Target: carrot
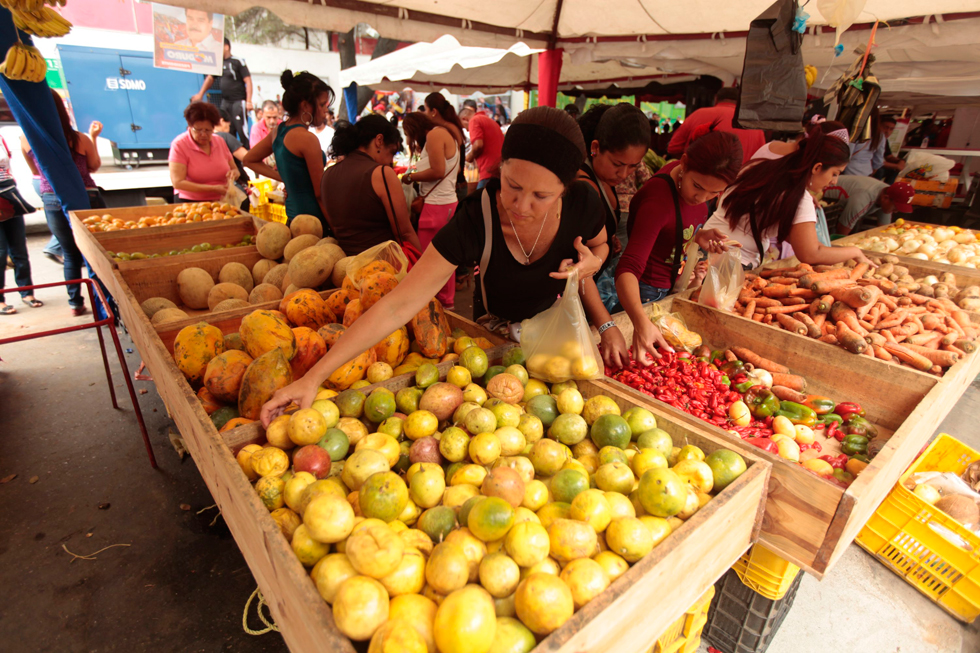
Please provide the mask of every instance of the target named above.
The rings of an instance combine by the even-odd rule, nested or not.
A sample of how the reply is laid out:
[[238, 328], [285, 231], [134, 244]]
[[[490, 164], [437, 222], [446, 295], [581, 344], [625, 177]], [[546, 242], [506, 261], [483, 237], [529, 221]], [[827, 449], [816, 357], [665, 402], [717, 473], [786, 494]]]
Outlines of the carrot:
[[778, 300], [764, 297], [760, 297], [755, 299], [757, 308], [762, 307], [762, 308], [783, 306]]
[[931, 298], [921, 295], [914, 293], [910, 293], [908, 296], [911, 301], [915, 304], [921, 305], [930, 302]]
[[800, 335], [807, 335], [807, 329], [806, 325], [790, 316], [782, 313], [777, 313], [775, 316], [776, 320], [787, 330]]
[[818, 327], [811, 317], [805, 312], [801, 312], [796, 314], [795, 313], [797, 319], [805, 325], [807, 329], [806, 336], [813, 338], [819, 338], [822, 334], [820, 327]]
[[877, 332], [873, 332], [865, 336], [865, 340], [870, 344], [875, 345], [882, 345], [887, 341], [885, 337], [881, 334]]
[[753, 320], [761, 323], [765, 315], [764, 313], [755, 313], [752, 317]]
[[950, 367], [960, 360], [960, 356], [952, 352], [935, 350], [913, 344], [904, 344], [906, 348], [920, 355], [929, 360], [933, 364], [939, 365], [942, 367]]
[[786, 373], [772, 373], [773, 381], [773, 386], [781, 386], [800, 392], [804, 392], [806, 389], [806, 382], [804, 378], [800, 376]]
[[944, 326], [942, 318], [938, 315], [931, 313], [929, 313], [922, 316], [921, 322], [926, 330], [936, 330]]
[[898, 288], [896, 283], [886, 279], [875, 279], [864, 278], [857, 280], [860, 285], [871, 287], [876, 287], [883, 291], [883, 293], [890, 295], [897, 294]]
[[797, 284], [797, 278], [779, 276], [781, 277], [770, 277], [767, 279], [770, 284], [777, 284], [784, 285], [793, 286]]
[[854, 310], [848, 307], [841, 302], [835, 302], [831, 308], [830, 314], [830, 318], [839, 323], [844, 322], [849, 329], [857, 334], [862, 335], [865, 330], [858, 322]]
[[866, 332], [870, 332], [875, 330], [874, 325], [864, 320], [858, 319], [858, 323]]
[[772, 393], [778, 397], [781, 401], [787, 401], [799, 403], [802, 403], [806, 401], [807, 395], [787, 387], [777, 385], [773, 385], [771, 388]]
[[858, 332], [850, 328], [845, 321], [838, 321], [836, 327], [836, 335], [837, 339], [843, 347], [852, 353], [859, 354], [865, 351], [869, 346]]
[[742, 313], [742, 317], [750, 318], [755, 313], [756, 305], [756, 300], [750, 300], [746, 305], [745, 309]]
[[963, 339], [965, 340], [958, 340], [955, 342], [955, 346], [967, 354], [974, 353], [977, 349], [977, 345], [972, 341]]
[[851, 271], [849, 279], [856, 280], [863, 277], [866, 272], [870, 269], [870, 265], [866, 263], [858, 263]]
[[883, 305], [888, 309], [892, 311], [896, 310], [898, 306], [897, 301], [886, 295], [884, 295], [879, 298], [879, 302]]
[[825, 343], [829, 344], [838, 345], [839, 343], [835, 335], [833, 334], [828, 334], [821, 336], [818, 340]]
[[880, 321], [878, 325], [878, 329], [881, 330], [899, 326], [904, 321], [908, 314], [907, 310], [899, 309], [893, 312], [891, 316], [887, 319]]
[[897, 340], [895, 336], [891, 332], [886, 330], [887, 331], [879, 331], [880, 334], [889, 342], [895, 343]]
[[771, 324], [773, 320], [772, 314], [768, 314], [768, 313], [763, 316], [763, 323], [766, 324]]
[[942, 337], [941, 335], [936, 334], [929, 332], [924, 333], [919, 333], [911, 335], [906, 339], [906, 343], [914, 345], [925, 346], [934, 341], [938, 344]]
[[954, 345], [949, 345], [951, 346], [946, 346], [941, 349], [944, 351], [952, 352], [961, 357], [966, 357], [966, 352]]
[[826, 294], [836, 288], [846, 287], [851, 285], [854, 283], [848, 279], [831, 279], [829, 280], [823, 280], [814, 282], [811, 289], [820, 294]]
[[801, 298], [805, 300], [813, 300], [818, 296], [812, 290], [799, 288], [794, 288], [790, 290], [790, 296], [796, 298]]
[[885, 361], [893, 361], [893, 356], [885, 350], [883, 346], [878, 344], [873, 344], [872, 347], [875, 357]]
[[790, 296], [785, 298], [780, 299], [781, 304], [785, 306], [796, 306], [806, 304], [809, 308], [809, 303], [806, 299], [799, 297]]
[[951, 312], [951, 316], [956, 323], [958, 324], [965, 334], [969, 337], [975, 333], [975, 329], [967, 313], [961, 310], [956, 310]]
[[775, 285], [773, 284], [763, 288], [762, 293], [765, 296], [771, 298], [784, 298], [790, 296], [791, 287], [786, 285]]
[[790, 369], [785, 366], [760, 356], [749, 349], [742, 347], [732, 346], [731, 350], [743, 362], [752, 364], [754, 367], [766, 370], [772, 373], [777, 373], [788, 374]]
[[821, 328], [822, 328], [826, 321], [827, 317], [827, 313], [819, 313], [812, 317], [814, 324]]
[[800, 305], [776, 306], [767, 307], [766, 312], [768, 315], [793, 313], [806, 310], [809, 306], [805, 303]]
[[798, 266], [797, 268], [768, 268], [760, 270], [760, 276], [766, 279], [779, 276], [784, 275], [788, 272], [798, 270]]
[[858, 308], [866, 305], [872, 302], [872, 294], [868, 287], [852, 285], [833, 289], [829, 293], [836, 301], [841, 301], [854, 308]]
[[812, 287], [815, 283], [823, 281], [844, 280], [849, 280], [850, 274], [850, 270], [846, 268], [834, 268], [825, 272], [813, 273], [805, 275], [800, 279], [799, 285], [808, 288]]
[[929, 371], [933, 366], [933, 362], [929, 359], [910, 349], [902, 345], [889, 343], [884, 346], [885, 350], [900, 360], [921, 371]]

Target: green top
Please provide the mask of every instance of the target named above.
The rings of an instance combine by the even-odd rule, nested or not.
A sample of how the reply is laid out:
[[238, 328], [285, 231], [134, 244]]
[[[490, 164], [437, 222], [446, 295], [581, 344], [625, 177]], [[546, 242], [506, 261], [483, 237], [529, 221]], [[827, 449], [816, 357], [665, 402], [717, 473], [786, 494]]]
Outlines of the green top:
[[[280, 125], [272, 146], [278, 171], [286, 188], [286, 198], [285, 203], [287, 218], [287, 224], [294, 216], [302, 214], [314, 215], [322, 222], [324, 235], [331, 232], [318, 203], [305, 159], [290, 152], [284, 143], [284, 138], [287, 133], [294, 128], [306, 129], [304, 125], [297, 124], [286, 126]], [[325, 166], [326, 158], [323, 154], [323, 161]]]

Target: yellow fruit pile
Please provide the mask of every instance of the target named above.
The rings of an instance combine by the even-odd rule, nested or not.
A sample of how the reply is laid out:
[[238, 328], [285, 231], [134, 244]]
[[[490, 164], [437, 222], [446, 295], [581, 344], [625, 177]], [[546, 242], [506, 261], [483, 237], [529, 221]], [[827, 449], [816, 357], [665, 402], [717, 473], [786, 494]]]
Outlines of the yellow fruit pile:
[[90, 232], [106, 232], [133, 229], [140, 229], [152, 227], [236, 218], [241, 216], [240, 210], [226, 203], [214, 202], [201, 202], [190, 204], [182, 204], [161, 216], [144, 216], [134, 220], [124, 220], [108, 214], [90, 216], [82, 220]]
[[[370, 650], [408, 650], [420, 653], [486, 653], [490, 650], [528, 651], [604, 590], [745, 470], [744, 460], [732, 451], [718, 449], [707, 456], [697, 446], [676, 447], [650, 411], [634, 406], [625, 411], [608, 395], [585, 396], [574, 381], [551, 386], [527, 376], [519, 349], [508, 351], [508, 367], [491, 375], [485, 387], [472, 382], [473, 372], [462, 366], [455, 366], [443, 383], [417, 377], [422, 386], [393, 392], [381, 387], [367, 396], [359, 391], [323, 391], [311, 408], [280, 417], [268, 428], [266, 446], [248, 445], [236, 458], [311, 577], [323, 599], [331, 605], [338, 630], [355, 641], [370, 641]], [[298, 470], [317, 446], [328, 452], [333, 463], [318, 476]]]
[[43, 56], [37, 48], [19, 43], [15, 43], [8, 49], [5, 59], [0, 65], [0, 73], [9, 79], [27, 81], [37, 83], [44, 80], [47, 72], [47, 66]]
[[558, 382], [571, 379], [582, 380], [595, 378], [599, 370], [598, 361], [576, 341], [570, 341], [562, 344], [558, 355], [534, 354], [527, 360], [527, 368], [529, 372], [537, 377]]

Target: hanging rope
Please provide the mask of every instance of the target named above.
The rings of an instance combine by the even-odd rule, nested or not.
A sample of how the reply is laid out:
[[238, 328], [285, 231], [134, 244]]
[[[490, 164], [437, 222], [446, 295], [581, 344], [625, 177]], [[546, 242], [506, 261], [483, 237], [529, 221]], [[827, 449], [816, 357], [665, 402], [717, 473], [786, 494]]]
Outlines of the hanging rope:
[[[260, 590], [257, 586], [247, 601], [244, 610], [242, 623], [244, 631], [248, 634], [255, 636], [266, 634], [271, 631], [280, 632], [279, 627], [271, 620], [271, 616], [267, 619], [262, 610], [263, 607], [268, 607]], [[266, 627], [261, 630], [253, 630], [248, 625], [248, 613], [252, 600], [258, 597], [257, 606], [257, 613], [259, 618]]]

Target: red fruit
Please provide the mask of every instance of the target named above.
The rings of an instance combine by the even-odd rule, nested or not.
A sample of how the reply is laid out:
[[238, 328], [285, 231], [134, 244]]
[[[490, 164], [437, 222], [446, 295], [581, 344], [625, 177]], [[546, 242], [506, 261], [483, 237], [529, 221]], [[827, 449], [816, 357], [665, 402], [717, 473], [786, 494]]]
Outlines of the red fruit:
[[296, 472], [304, 471], [312, 474], [318, 479], [322, 479], [328, 476], [331, 466], [331, 459], [329, 453], [322, 448], [316, 445], [308, 445], [302, 447], [295, 452], [293, 461], [294, 467]]
[[493, 469], [484, 479], [481, 490], [482, 494], [489, 497], [498, 497], [504, 499], [515, 508], [521, 505], [524, 498], [525, 484], [519, 473], [510, 467], [501, 466]]

